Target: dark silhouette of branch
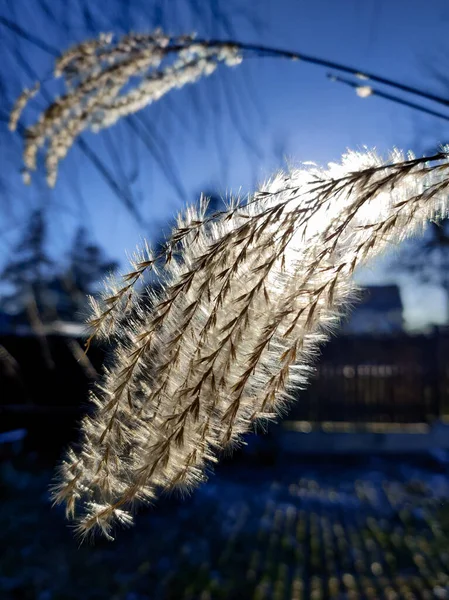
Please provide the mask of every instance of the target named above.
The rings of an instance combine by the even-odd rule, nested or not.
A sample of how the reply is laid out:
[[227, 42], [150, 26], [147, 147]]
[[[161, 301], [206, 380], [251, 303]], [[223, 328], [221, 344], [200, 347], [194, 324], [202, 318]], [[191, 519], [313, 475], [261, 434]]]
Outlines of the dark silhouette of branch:
[[[296, 60], [334, 70], [340, 72], [350, 74], [361, 79], [366, 81], [370, 80], [426, 99], [441, 104], [446, 107], [449, 107], [449, 99], [413, 86], [408, 85], [364, 70], [328, 60], [301, 53], [259, 45], [241, 43], [230, 40], [214, 40], [206, 42], [213, 45], [226, 43], [233, 44], [244, 50], [250, 51], [254, 52], [256, 56], [264, 55], [274, 57], [287, 58], [292, 60]], [[201, 43], [201, 40], [196, 40], [197, 43]]]
[[[174, 159], [170, 155], [169, 149], [163, 138], [157, 134], [154, 127], [149, 124], [140, 114], [128, 116], [125, 122], [139, 138], [150, 152], [164, 173], [167, 179], [176, 190], [180, 197], [186, 197], [186, 192], [181, 180], [173, 168]], [[168, 158], [172, 164], [170, 165], [166, 164]]]
[[40, 38], [29, 32], [25, 30], [14, 22], [9, 19], [5, 17], [0, 15], [0, 24], [4, 26], [17, 35], [23, 39], [31, 43], [42, 50], [56, 57], [60, 56], [60, 51], [55, 47], [49, 44]]
[[117, 197], [122, 201], [125, 206], [134, 217], [138, 223], [142, 223], [143, 219], [133, 201], [132, 197], [128, 193], [124, 192], [102, 160], [98, 156], [82, 138], [79, 138], [76, 143], [83, 153], [94, 166]]

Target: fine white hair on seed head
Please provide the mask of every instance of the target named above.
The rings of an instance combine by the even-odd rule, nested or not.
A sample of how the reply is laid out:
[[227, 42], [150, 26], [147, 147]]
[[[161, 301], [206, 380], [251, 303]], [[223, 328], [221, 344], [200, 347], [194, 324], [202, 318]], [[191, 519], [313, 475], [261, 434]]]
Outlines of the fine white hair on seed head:
[[[129, 526], [134, 503], [152, 501], [163, 489], [190, 489], [205, 479], [205, 468], [216, 461], [219, 450], [237, 444], [254, 423], [265, 423], [281, 414], [307, 383], [321, 343], [337, 328], [341, 316], [358, 294], [352, 278], [355, 269], [423, 227], [428, 218], [444, 217], [448, 212], [449, 162], [444, 150], [427, 160], [404, 156], [395, 150], [386, 162], [372, 152], [348, 152], [339, 163], [322, 170], [313, 165], [278, 173], [244, 202], [235, 202], [222, 212], [208, 216], [204, 197], [198, 208], [190, 207], [180, 218], [162, 252], [157, 256], [148, 247], [133, 258], [131, 271], [119, 280], [109, 281], [102, 300], [94, 302], [90, 324], [95, 335], [114, 338], [112, 361], [91, 396], [96, 412], [83, 420], [81, 444], [70, 451], [61, 466], [53, 491], [55, 502], [66, 502], [68, 515], [75, 518], [80, 535], [98, 529], [109, 538], [114, 521]], [[133, 292], [135, 286], [152, 268], [158, 268], [158, 287], [142, 296]]]

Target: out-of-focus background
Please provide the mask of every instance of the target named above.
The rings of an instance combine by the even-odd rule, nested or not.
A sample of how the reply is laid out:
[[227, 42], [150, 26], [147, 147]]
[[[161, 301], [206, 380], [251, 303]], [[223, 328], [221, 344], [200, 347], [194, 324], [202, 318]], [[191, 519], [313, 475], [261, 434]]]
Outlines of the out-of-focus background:
[[[209, 481], [187, 499], [162, 498], [154, 508], [141, 510], [134, 529], [119, 532], [114, 544], [101, 541], [79, 548], [59, 509], [51, 509], [48, 493], [54, 467], [64, 447], [76, 438], [77, 423], [86, 409], [88, 388], [98, 377], [107, 347], [95, 345], [84, 356], [86, 295], [96, 293], [108, 272], [126, 269], [126, 255], [144, 238], [157, 245], [169, 232], [177, 212], [206, 192], [216, 209], [229, 193], [244, 194], [277, 169], [306, 160], [323, 164], [338, 160], [347, 149], [376, 148], [381, 154], [396, 146], [429, 155], [449, 140], [449, 111], [421, 98], [419, 110], [406, 105], [408, 95], [398, 93], [399, 102], [376, 95], [362, 99], [347, 86], [328, 80], [326, 70], [306, 63], [252, 57], [234, 69], [220, 68], [210, 77], [177, 91], [99, 134], [85, 133], [62, 162], [56, 188], [49, 189], [40, 168], [29, 187], [21, 182], [23, 135], [7, 130], [8, 113], [21, 90], [48, 75], [57, 56], [69, 46], [103, 32], [149, 31], [159, 26], [173, 35], [196, 30], [201, 38], [228, 39], [297, 51], [372, 72], [449, 99], [449, 77], [447, 69], [449, 7], [444, 0], [349, 1], [237, 0], [1, 0], [0, 15], [0, 597], [8, 599], [115, 599], [119, 600], [202, 599], [449, 598], [449, 223], [431, 224], [420, 239], [411, 240], [357, 276], [364, 289], [361, 300], [334, 339], [323, 349], [316, 375], [283, 422], [261, 435], [248, 435], [246, 446], [222, 462]], [[41, 100], [32, 100], [22, 125], [34, 121], [52, 87], [49, 83]]]

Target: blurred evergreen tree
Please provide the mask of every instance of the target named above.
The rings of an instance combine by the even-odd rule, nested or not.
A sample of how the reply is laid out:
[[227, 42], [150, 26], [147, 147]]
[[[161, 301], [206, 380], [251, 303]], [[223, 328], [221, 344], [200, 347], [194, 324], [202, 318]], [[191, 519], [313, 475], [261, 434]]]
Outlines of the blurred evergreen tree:
[[47, 306], [46, 291], [49, 282], [54, 275], [55, 265], [53, 261], [47, 254], [45, 248], [47, 232], [45, 218], [41, 209], [36, 209], [31, 215], [26, 226], [24, 235], [15, 248], [11, 259], [4, 268], [0, 275], [0, 279], [11, 287], [13, 292], [3, 295], [0, 306], [4, 311], [18, 315], [24, 315], [33, 304], [41, 315], [45, 315]]
[[68, 257], [68, 265], [64, 268], [57, 265], [48, 255], [45, 248], [47, 234], [46, 223], [43, 213], [40, 209], [33, 212], [27, 224], [23, 237], [14, 249], [12, 258], [0, 274], [0, 279], [13, 290], [4, 294], [0, 300], [0, 310], [13, 315], [17, 321], [28, 322], [31, 314], [38, 315], [40, 321], [46, 322], [62, 319], [74, 319], [86, 308], [87, 295], [95, 293], [97, 286], [106, 275], [117, 267], [117, 263], [107, 258], [101, 248], [93, 243], [86, 228], [80, 227], [76, 233]]
[[76, 232], [69, 255], [69, 273], [78, 290], [84, 294], [90, 294], [94, 292], [95, 287], [106, 274], [116, 269], [118, 265], [116, 261], [111, 260], [106, 257], [104, 252], [100, 247], [93, 243], [86, 228], [81, 226]]
[[118, 267], [118, 263], [108, 258], [102, 249], [91, 240], [88, 230], [84, 227], [79, 227], [76, 233], [70, 250], [68, 254], [69, 263], [67, 269], [63, 274], [61, 278], [63, 289], [67, 296], [68, 301], [65, 316], [74, 318], [81, 311], [85, 310], [87, 295], [94, 295], [98, 286], [104, 278]]

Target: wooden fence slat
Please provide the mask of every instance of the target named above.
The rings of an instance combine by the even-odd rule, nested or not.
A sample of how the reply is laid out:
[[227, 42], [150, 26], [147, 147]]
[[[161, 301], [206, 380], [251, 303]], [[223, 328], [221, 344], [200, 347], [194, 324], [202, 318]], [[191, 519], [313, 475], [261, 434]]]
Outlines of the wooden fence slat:
[[[436, 333], [430, 336], [421, 335], [415, 336], [402, 335], [396, 337], [338, 336], [323, 347], [321, 357], [316, 366], [317, 372], [309, 387], [298, 393], [298, 400], [289, 413], [289, 419], [315, 422], [428, 423], [444, 415], [449, 415], [449, 333]], [[78, 410], [85, 407], [90, 382], [85, 371], [72, 354], [65, 339], [50, 335], [48, 341], [56, 368], [48, 370], [40, 356], [38, 342], [32, 338], [0, 336], [0, 345], [12, 356], [18, 367], [14, 373], [0, 364], [0, 431], [11, 425], [19, 426], [17, 419], [22, 418], [29, 406], [30, 416], [37, 407], [64, 407]], [[100, 370], [105, 352], [95, 347], [88, 353], [94, 368]], [[22, 406], [21, 411], [10, 410], [11, 405]]]

